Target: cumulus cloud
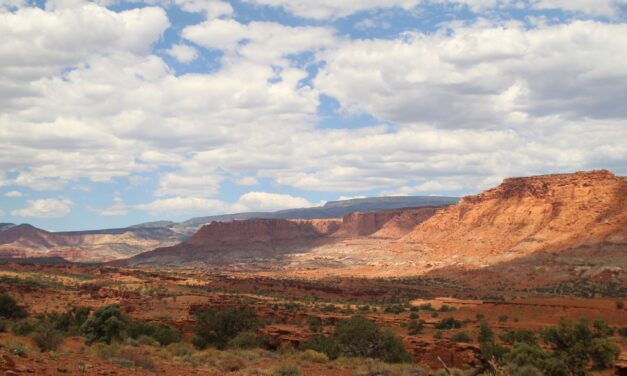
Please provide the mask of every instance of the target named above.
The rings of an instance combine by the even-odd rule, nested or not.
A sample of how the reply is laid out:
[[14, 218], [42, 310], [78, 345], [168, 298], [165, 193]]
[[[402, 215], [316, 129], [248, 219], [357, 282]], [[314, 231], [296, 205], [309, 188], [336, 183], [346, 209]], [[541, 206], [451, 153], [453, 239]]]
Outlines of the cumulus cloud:
[[115, 192], [114, 198], [113, 199], [113, 203], [110, 207], [94, 211], [98, 212], [102, 216], [123, 216], [129, 214], [129, 207], [124, 201], [121, 196], [119, 192]]
[[253, 191], [242, 195], [235, 203], [228, 203], [220, 200], [195, 197], [176, 197], [163, 199], [159, 199], [147, 204], [136, 205], [135, 208], [149, 212], [153, 214], [182, 215], [198, 214], [211, 215], [227, 213], [248, 212], [267, 212], [285, 209], [309, 207], [316, 205], [303, 198], [284, 194], [279, 194]]
[[227, 209], [228, 205], [221, 201], [212, 199], [192, 197], [172, 197], [174, 198], [159, 199], [147, 204], [136, 205], [135, 208], [141, 210], [160, 215], [174, 215], [193, 214], [224, 213]]
[[314, 206], [316, 205], [303, 198], [284, 194], [279, 194], [263, 192], [257, 192], [253, 191], [242, 195], [236, 203], [232, 207], [231, 211], [236, 212], [250, 212], [259, 211], [263, 212], [272, 211], [295, 208], [301, 208]]
[[64, 198], [57, 199], [49, 198], [50, 199], [27, 200], [27, 206], [21, 209], [13, 210], [11, 214], [18, 217], [41, 218], [59, 218], [67, 216], [70, 212], [74, 204], [71, 200]]
[[342, 18], [363, 11], [371, 11], [375, 9], [396, 8], [411, 10], [417, 7], [435, 4], [466, 6], [472, 11], [477, 12], [491, 9], [506, 8], [523, 8], [554, 9], [581, 13], [596, 16], [613, 16], [618, 13], [620, 5], [625, 4], [626, 0], [525, 0], [521, 1], [511, 0], [369, 0], [365, 1], [335, 0], [320, 0], [316, 1], [300, 0], [248, 0], [248, 1], [267, 6], [280, 7], [293, 14], [300, 17], [321, 20]]
[[5, 193], [4, 196], [12, 198], [18, 198], [23, 196], [24, 195], [20, 192], [15, 190], [13, 190]]
[[176, 44], [166, 51], [167, 54], [173, 57], [178, 61], [182, 63], [190, 63], [197, 59], [198, 55], [198, 51], [194, 48], [188, 45], [184, 44]]

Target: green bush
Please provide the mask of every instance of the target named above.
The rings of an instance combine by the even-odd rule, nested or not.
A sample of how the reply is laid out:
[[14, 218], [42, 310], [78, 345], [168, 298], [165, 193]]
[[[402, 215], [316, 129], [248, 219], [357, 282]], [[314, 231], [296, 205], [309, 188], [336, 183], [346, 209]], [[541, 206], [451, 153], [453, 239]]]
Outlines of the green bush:
[[416, 320], [412, 320], [408, 325], [408, 334], [411, 335], [415, 335], [421, 333], [424, 329], [424, 321], [422, 320], [418, 321]]
[[0, 295], [0, 317], [8, 319], [18, 319], [25, 318], [27, 315], [25, 308], [18, 305], [15, 299], [5, 292]]
[[349, 319], [340, 320], [336, 325], [335, 335], [340, 345], [343, 355], [357, 357], [363, 357], [376, 358], [391, 362], [402, 362], [411, 361], [411, 357], [403, 345], [401, 340], [389, 330], [380, 331], [377, 325], [360, 315], [354, 316]]
[[531, 330], [523, 329], [517, 330], [506, 330], [500, 335], [500, 339], [507, 344], [512, 345], [517, 342], [521, 342], [533, 345], [537, 344], [537, 340], [534, 334]]
[[25, 336], [30, 335], [33, 331], [35, 327], [32, 323], [27, 320], [20, 320], [13, 324], [12, 329], [13, 334], [17, 336]]
[[337, 359], [341, 355], [341, 351], [340, 346], [338, 342], [334, 337], [322, 335], [318, 335], [310, 338], [305, 341], [300, 345], [301, 349], [305, 350], [309, 349], [325, 354], [328, 358], [332, 360]]
[[274, 368], [272, 371], [271, 375], [274, 376], [301, 376], [301, 372], [299, 368], [295, 365], [291, 364], [285, 364], [287, 365], [282, 365]]
[[125, 331], [126, 319], [120, 310], [119, 305], [115, 304], [113, 305], [105, 306], [95, 311], [92, 316], [85, 321], [81, 328], [86, 337], [86, 343], [91, 344], [97, 342], [111, 343], [113, 339], [119, 340], [123, 339], [126, 335]]
[[158, 342], [162, 346], [166, 346], [172, 343], [181, 342], [181, 335], [179, 331], [169, 326], [161, 324], [156, 324], [145, 322], [141, 320], [127, 319], [123, 320], [126, 322], [125, 331], [130, 338], [137, 339], [142, 336], [147, 336], [152, 338]]
[[38, 324], [32, 336], [33, 341], [40, 350], [41, 352], [56, 351], [63, 341], [63, 336], [61, 332], [57, 330], [52, 322], [48, 321], [44, 321]]
[[402, 306], [398, 305], [392, 305], [390, 306], [386, 306], [386, 308], [384, 310], [385, 313], [390, 313], [399, 314], [405, 311], [405, 310]]
[[457, 343], [469, 343], [471, 342], [471, 338], [464, 332], [460, 332], [455, 334], [451, 337], [451, 341]]
[[5, 332], [7, 331], [8, 327], [8, 321], [6, 318], [0, 317], [0, 333]]
[[259, 347], [260, 343], [257, 333], [250, 331], [245, 331], [239, 333], [232, 339], [228, 342], [228, 346], [233, 348], [248, 349]]
[[236, 337], [240, 332], [249, 331], [256, 331], [261, 324], [255, 313], [251, 310], [247, 308], [227, 308], [219, 311], [213, 310], [207, 310], [201, 311], [196, 314], [197, 322], [195, 329], [195, 335], [192, 341], [195, 346], [202, 349], [212, 345], [220, 349], [224, 349], [230, 340]]
[[323, 328], [322, 320], [318, 317], [311, 317], [308, 321], [308, 326], [309, 330], [313, 333], [318, 333], [322, 332]]
[[446, 318], [435, 324], [435, 328], [438, 329], [448, 330], [449, 329], [461, 328], [462, 326], [462, 322], [451, 317], [448, 318]]

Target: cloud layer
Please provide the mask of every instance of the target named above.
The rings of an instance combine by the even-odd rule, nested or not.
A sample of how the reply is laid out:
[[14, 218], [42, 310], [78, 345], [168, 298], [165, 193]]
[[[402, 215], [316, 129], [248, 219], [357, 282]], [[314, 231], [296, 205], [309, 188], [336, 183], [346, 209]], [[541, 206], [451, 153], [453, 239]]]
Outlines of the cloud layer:
[[[627, 174], [627, 109], [623, 103], [627, 90], [627, 25], [621, 18], [625, 1], [569, 1], [545, 0], [497, 2], [488, 0], [318, 1], [251, 0], [243, 3], [253, 9], [282, 10], [307, 21], [281, 23], [279, 19], [241, 19], [238, 8], [225, 1], [186, 1], [141, 3], [115, 10], [104, 3], [50, 1], [43, 9], [16, 2], [3, 2], [0, 17], [0, 186], [6, 186], [5, 197], [20, 199], [13, 191], [32, 190], [37, 197], [8, 212], [15, 217], [59, 217], [70, 214], [76, 200], [60, 198], [80, 185], [111, 184], [119, 178], [129, 183], [153, 179], [154, 186], [138, 203], [126, 201], [124, 190], [111, 191], [107, 209], [93, 209], [101, 216], [124, 216], [137, 211], [158, 215], [272, 210], [313, 205], [319, 191], [341, 195], [470, 192], [490, 186], [507, 176], [601, 168]], [[360, 15], [392, 11], [419, 17], [427, 6], [441, 7], [445, 12], [477, 12], [474, 17], [441, 22], [434, 31], [412, 28], [381, 38], [355, 36]], [[202, 20], [178, 23], [169, 13], [173, 9], [202, 15]], [[533, 12], [520, 19], [498, 16], [512, 8]], [[540, 13], [547, 9], [560, 10], [562, 19], [552, 20]], [[238, 186], [238, 195], [224, 191], [230, 185]], [[298, 192], [278, 195], [276, 187]]]

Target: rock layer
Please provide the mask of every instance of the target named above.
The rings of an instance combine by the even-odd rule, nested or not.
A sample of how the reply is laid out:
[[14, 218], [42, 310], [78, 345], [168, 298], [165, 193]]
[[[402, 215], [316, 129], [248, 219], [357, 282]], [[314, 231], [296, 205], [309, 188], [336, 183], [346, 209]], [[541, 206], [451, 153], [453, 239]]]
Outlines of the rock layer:
[[606, 242], [615, 243], [627, 243], [627, 181], [606, 170], [507, 179], [500, 185], [477, 195], [464, 197], [459, 203], [441, 210], [401, 240], [425, 248], [429, 253], [439, 258], [457, 255], [479, 258], [502, 255], [513, 256], [523, 256], [539, 251], [556, 251]]

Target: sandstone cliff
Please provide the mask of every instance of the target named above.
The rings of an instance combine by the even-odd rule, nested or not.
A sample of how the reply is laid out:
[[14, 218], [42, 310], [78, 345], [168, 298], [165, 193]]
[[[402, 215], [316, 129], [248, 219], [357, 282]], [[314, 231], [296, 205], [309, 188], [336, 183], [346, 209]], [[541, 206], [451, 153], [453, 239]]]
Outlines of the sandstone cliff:
[[520, 256], [539, 251], [555, 251], [608, 242], [615, 243], [627, 243], [627, 181], [605, 170], [597, 171], [505, 179], [501, 185], [477, 195], [464, 197], [459, 203], [441, 210], [401, 240], [424, 248], [439, 258], [457, 255], [479, 258], [503, 254], [510, 256]]

